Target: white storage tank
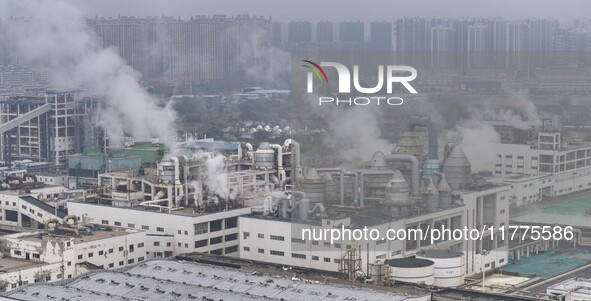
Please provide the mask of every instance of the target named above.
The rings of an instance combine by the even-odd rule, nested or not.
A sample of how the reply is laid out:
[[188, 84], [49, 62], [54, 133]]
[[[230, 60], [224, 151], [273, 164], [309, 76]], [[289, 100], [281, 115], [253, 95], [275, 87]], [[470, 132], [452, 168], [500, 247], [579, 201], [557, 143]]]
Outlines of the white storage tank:
[[257, 149], [254, 154], [254, 167], [257, 169], [264, 169], [266, 170], [273, 169], [275, 165], [275, 154], [274, 150], [270, 148], [270, 144], [267, 142], [262, 142]]
[[390, 266], [390, 277], [395, 281], [428, 285], [434, 285], [434, 262], [428, 259], [416, 258], [402, 258], [398, 259], [391, 259], [387, 261], [387, 265]]
[[464, 254], [458, 251], [444, 250], [428, 250], [426, 251], [421, 251], [416, 254], [417, 258], [425, 259], [434, 262], [434, 277], [435, 281], [434, 285], [440, 287], [456, 287], [464, 284]]

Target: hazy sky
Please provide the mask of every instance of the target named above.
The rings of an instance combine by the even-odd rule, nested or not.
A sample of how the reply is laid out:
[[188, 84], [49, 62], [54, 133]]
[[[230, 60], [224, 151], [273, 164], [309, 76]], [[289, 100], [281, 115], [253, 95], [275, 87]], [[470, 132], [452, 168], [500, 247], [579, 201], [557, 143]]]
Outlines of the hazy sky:
[[[563, 19], [588, 18], [591, 11], [591, 0], [585, 0], [398, 0], [255, 0], [216, 0], [212, 1], [194, 0], [65, 0], [83, 9], [89, 17], [100, 16], [117, 16], [118, 14], [130, 16], [153, 16], [168, 15], [186, 17], [191, 15], [208, 14], [224, 14], [228, 15], [241, 14], [260, 15], [281, 21], [302, 20], [316, 21], [323, 20], [359, 20], [363, 21], [382, 20], [390, 20], [402, 16], [459, 17], [503, 17], [508, 19], [533, 17]], [[32, 2], [36, 0], [0, 0], [0, 16], [6, 16], [12, 3], [23, 1]]]

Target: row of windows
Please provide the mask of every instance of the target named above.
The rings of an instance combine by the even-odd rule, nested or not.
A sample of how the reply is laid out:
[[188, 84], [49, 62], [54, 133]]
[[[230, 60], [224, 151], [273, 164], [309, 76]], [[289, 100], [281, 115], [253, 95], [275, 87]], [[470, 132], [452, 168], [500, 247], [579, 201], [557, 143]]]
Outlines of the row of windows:
[[237, 217], [230, 217], [232, 218], [221, 219], [208, 222], [205, 222], [194, 224], [195, 235], [204, 234], [209, 232], [213, 232], [220, 231], [223, 229], [230, 229], [238, 227], [238, 221]]
[[210, 240], [206, 239], [195, 241], [195, 248], [196, 248], [204, 247], [208, 245], [213, 245], [217, 244], [222, 243], [222, 241], [228, 242], [230, 241], [234, 241], [238, 239], [238, 234], [234, 233], [235, 234], [230, 234], [223, 236], [214, 237], [209, 239]]
[[[273, 240], [281, 241], [285, 241], [285, 237], [283, 236], [274, 235], [270, 235], [270, 239]], [[298, 243], [305, 244], [306, 242], [305, 240], [298, 238], [291, 238], [291, 242], [294, 243]], [[250, 233], [248, 232], [243, 232], [243, 239], [248, 239], [246, 238], [250, 237]], [[339, 249], [343, 246], [342, 245], [338, 243], [336, 243], [331, 246], [333, 247]], [[260, 233], [256, 236], [260, 239], [264, 239], [265, 235], [261, 233]], [[330, 242], [325, 242], [323, 243], [324, 247], [331, 247]], [[312, 240], [312, 245], [319, 245], [319, 241]], [[347, 250], [352, 248], [352, 246], [350, 245], [346, 245]]]

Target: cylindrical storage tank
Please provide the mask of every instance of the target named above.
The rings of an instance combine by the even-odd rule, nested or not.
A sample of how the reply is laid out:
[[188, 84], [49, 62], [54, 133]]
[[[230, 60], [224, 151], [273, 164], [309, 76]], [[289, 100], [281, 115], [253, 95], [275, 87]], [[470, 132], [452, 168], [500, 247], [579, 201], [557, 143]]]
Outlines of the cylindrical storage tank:
[[[344, 190], [345, 198], [348, 199], [353, 199], [355, 194], [355, 184], [354, 177], [346, 176], [344, 178]], [[338, 190], [340, 194], [340, 177], [336, 176], [338, 177], [334, 177], [335, 182], [337, 186], [337, 190]]]
[[402, 135], [398, 143], [396, 148], [396, 152], [399, 153], [409, 154], [421, 156], [425, 154], [425, 147], [420, 136], [415, 132], [405, 131]]
[[304, 192], [311, 203], [316, 203], [324, 201], [325, 187], [325, 180], [320, 177], [317, 172], [315, 168], [307, 168], [304, 178], [301, 182], [301, 190]]
[[255, 151], [254, 156], [254, 168], [257, 169], [265, 169], [263, 170], [273, 169], [275, 165], [275, 154], [274, 150], [270, 148], [270, 144], [267, 142], [262, 142], [259, 146], [259, 148]]
[[337, 184], [332, 176], [328, 173], [323, 173], [319, 176], [325, 180], [325, 196], [324, 196], [326, 201], [335, 201], [338, 197], [338, 189]]
[[303, 221], [305, 221], [309, 220], [309, 213], [308, 215], [310, 208], [310, 200], [305, 198], [299, 201], [299, 218]]
[[396, 170], [387, 182], [385, 190], [386, 204], [391, 205], [406, 205], [410, 204], [410, 191], [409, 186], [399, 170]]
[[398, 259], [392, 259], [388, 260], [387, 265], [390, 266], [390, 275], [393, 280], [396, 281], [411, 283], [429, 285], [434, 285], [434, 262], [426, 259], [412, 258], [402, 258]]
[[452, 189], [466, 189], [470, 187], [471, 181], [471, 165], [468, 159], [460, 145], [455, 144], [445, 159], [443, 165], [443, 172], [445, 173], [448, 183]]
[[434, 285], [440, 287], [456, 287], [464, 284], [464, 256], [462, 252], [445, 250], [429, 250], [427, 251], [421, 251], [415, 255], [418, 258], [425, 259], [434, 262], [434, 278], [435, 282]]
[[452, 206], [453, 204], [452, 190], [448, 183], [447, 182], [446, 177], [444, 174], [437, 188], [439, 192], [440, 203], [439, 204], [440, 208], [445, 209], [446, 209]]
[[438, 210], [439, 208], [439, 194], [437, 189], [433, 183], [432, 180], [429, 180], [429, 185], [424, 189], [423, 194], [423, 200], [425, 204], [427, 212], [433, 212]]

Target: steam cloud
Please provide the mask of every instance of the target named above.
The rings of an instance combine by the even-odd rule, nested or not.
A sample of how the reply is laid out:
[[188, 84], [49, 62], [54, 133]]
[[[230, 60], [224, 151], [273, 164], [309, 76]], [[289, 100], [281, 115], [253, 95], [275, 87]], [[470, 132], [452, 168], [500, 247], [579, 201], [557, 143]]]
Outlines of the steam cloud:
[[110, 138], [118, 140], [123, 137], [131, 135], [137, 138], [148, 138], [157, 137], [168, 143], [176, 141], [176, 136], [174, 124], [175, 115], [170, 106], [161, 107], [156, 99], [148, 94], [139, 83], [140, 74], [127, 65], [114, 48], [102, 48], [87, 26], [83, 13], [78, 9], [63, 1], [19, 1], [8, 6], [10, 15], [25, 15], [25, 20], [15, 26], [10, 26], [9, 37], [10, 43], [26, 62], [37, 65], [41, 63], [51, 73], [53, 89], [83, 89], [102, 100], [98, 124], [103, 127]]

